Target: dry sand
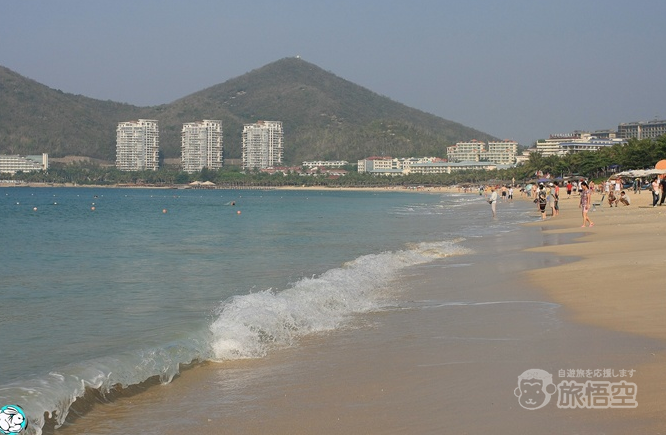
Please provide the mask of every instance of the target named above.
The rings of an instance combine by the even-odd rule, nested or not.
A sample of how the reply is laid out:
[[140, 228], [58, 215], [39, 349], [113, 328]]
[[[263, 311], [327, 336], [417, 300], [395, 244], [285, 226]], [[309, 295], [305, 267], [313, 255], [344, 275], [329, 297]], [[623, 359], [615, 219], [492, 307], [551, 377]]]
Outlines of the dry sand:
[[[574, 321], [596, 325], [609, 329], [657, 339], [666, 346], [666, 207], [651, 207], [652, 196], [648, 191], [635, 195], [631, 194], [632, 205], [612, 207], [606, 202], [589, 214], [595, 227], [581, 228], [582, 220], [577, 197], [561, 200], [561, 215], [540, 224], [546, 234], [582, 233], [575, 243], [533, 248], [531, 252], [551, 252], [563, 256], [572, 255], [581, 257], [578, 262], [529, 272], [528, 276], [537, 285], [545, 289], [553, 300], [567, 307]], [[652, 352], [652, 362], [637, 368], [636, 382], [641, 390], [637, 415], [657, 419], [656, 429], [666, 434], [666, 353]], [[594, 202], [601, 199], [599, 194], [594, 194]]]

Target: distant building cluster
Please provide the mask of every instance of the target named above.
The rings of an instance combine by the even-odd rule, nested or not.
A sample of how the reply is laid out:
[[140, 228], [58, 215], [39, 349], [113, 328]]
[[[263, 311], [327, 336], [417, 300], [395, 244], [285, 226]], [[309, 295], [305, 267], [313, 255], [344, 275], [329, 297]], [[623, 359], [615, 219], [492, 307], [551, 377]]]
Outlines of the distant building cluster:
[[[544, 156], [560, 156], [586, 151], [595, 151], [618, 144], [625, 144], [631, 137], [639, 140], [666, 136], [666, 120], [655, 120], [644, 122], [620, 123], [617, 131], [605, 130], [590, 132], [576, 131], [572, 133], [550, 135], [548, 139], [541, 139], [522, 155], [518, 155], [518, 143], [510, 140], [484, 142], [475, 140], [459, 142], [447, 148], [447, 160], [434, 157], [412, 157], [408, 158], [370, 157], [358, 161], [358, 172], [386, 175], [427, 174], [450, 173], [463, 170], [483, 169], [488, 170], [499, 169], [524, 162], [528, 159], [530, 153], [537, 152]], [[341, 168], [350, 164], [344, 160], [327, 161], [319, 160], [303, 162], [304, 171], [299, 167], [283, 167], [284, 149], [284, 133], [281, 121], [264, 121], [244, 125], [242, 135], [242, 158], [239, 162], [243, 169], [256, 169], [271, 173], [277, 172], [319, 176], [342, 176], [347, 173]], [[159, 147], [159, 126], [157, 120], [140, 119], [135, 121], [120, 122], [117, 127], [116, 154], [116, 167], [123, 171], [157, 170], [160, 164]], [[181, 139], [181, 160], [182, 170], [189, 173], [198, 172], [205, 168], [216, 170], [224, 165], [223, 131], [221, 120], [205, 120], [183, 123]], [[0, 155], [0, 173], [13, 173], [46, 170], [49, 166], [48, 154], [36, 155]]]
[[[158, 170], [159, 166], [159, 128], [157, 120], [140, 119], [136, 121], [119, 122], [117, 129], [116, 152], [116, 167], [122, 171]], [[222, 168], [224, 160], [222, 121], [218, 120], [203, 120], [183, 124], [181, 136], [181, 162], [182, 170], [189, 173], [198, 172], [205, 168], [216, 170]], [[242, 165], [244, 169], [260, 169], [282, 165], [284, 149], [284, 137], [282, 123], [278, 121], [258, 121], [257, 123], [244, 125], [242, 137]]]
[[548, 139], [542, 139], [537, 142], [535, 147], [527, 150], [527, 154], [534, 152], [538, 152], [544, 156], [549, 156], [553, 155], [560, 156], [586, 151], [595, 151], [618, 144], [625, 144], [627, 140], [632, 138], [640, 140], [644, 139], [655, 138], [666, 135], [666, 120], [652, 120], [654, 121], [622, 123], [618, 125], [617, 131], [607, 130], [601, 130], [593, 132], [574, 131], [573, 133], [561, 134], [551, 134]]

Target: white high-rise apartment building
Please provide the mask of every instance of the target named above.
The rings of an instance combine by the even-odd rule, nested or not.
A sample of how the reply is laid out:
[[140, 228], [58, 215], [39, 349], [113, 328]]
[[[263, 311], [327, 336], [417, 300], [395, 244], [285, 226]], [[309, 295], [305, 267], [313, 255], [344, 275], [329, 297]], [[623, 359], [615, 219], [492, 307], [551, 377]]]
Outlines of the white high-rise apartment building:
[[183, 171], [190, 173], [201, 171], [204, 167], [215, 170], [220, 169], [223, 163], [222, 124], [221, 120], [204, 120], [199, 122], [184, 123], [182, 128], [181, 161]]
[[116, 160], [116, 165], [117, 169], [124, 171], [157, 170], [159, 165], [159, 135], [158, 120], [153, 120], [140, 119], [137, 121], [119, 122], [117, 129]]
[[242, 165], [243, 169], [252, 168], [267, 168], [281, 165], [283, 158], [283, 142], [284, 138], [282, 122], [278, 121], [259, 121], [254, 124], [245, 124], [243, 129], [242, 140]]

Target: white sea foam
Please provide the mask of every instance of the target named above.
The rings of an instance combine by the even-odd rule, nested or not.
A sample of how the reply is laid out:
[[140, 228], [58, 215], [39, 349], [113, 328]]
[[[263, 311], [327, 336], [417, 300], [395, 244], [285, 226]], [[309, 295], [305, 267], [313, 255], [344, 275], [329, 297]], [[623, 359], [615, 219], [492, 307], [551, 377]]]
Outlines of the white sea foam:
[[442, 242], [429, 242], [410, 245], [403, 250], [363, 256], [315, 277], [302, 279], [282, 291], [270, 290], [232, 297], [220, 304], [209, 327], [197, 335], [161, 347], [139, 350], [114, 356], [85, 361], [60, 368], [40, 377], [0, 386], [0, 399], [22, 404], [30, 420], [27, 434], [41, 434], [46, 418], [52, 419], [57, 428], [64, 423], [72, 405], [78, 399], [83, 399], [87, 390], [95, 390], [104, 395], [114, 389], [136, 385], [156, 376], [164, 383], [170, 382], [183, 364], [206, 360], [222, 360], [263, 357], [272, 349], [294, 345], [303, 335], [332, 330], [344, 324], [354, 314], [380, 309], [389, 303], [390, 284], [405, 267], [425, 263], [440, 258], [469, 253], [467, 249], [457, 244], [460, 240]]
[[219, 360], [262, 357], [274, 347], [283, 347], [292, 345], [303, 335], [331, 330], [341, 326], [351, 315], [377, 309], [387, 302], [387, 291], [391, 283], [405, 267], [428, 262], [438, 258], [465, 254], [470, 251], [453, 241], [443, 242], [428, 242], [411, 245], [403, 250], [362, 256], [338, 268], [332, 269], [317, 277], [302, 279], [283, 291], [268, 290], [247, 295], [235, 296], [223, 302], [216, 311], [216, 318], [209, 327], [213, 336], [212, 347], [214, 357]]
[[96, 390], [103, 395], [116, 388], [124, 388], [141, 383], [155, 376], [163, 383], [169, 383], [179, 371], [181, 365], [209, 358], [209, 339], [203, 334], [198, 337], [192, 337], [177, 343], [171, 343], [163, 347], [136, 351], [116, 356], [96, 359], [69, 365], [53, 371], [42, 377], [13, 383], [0, 387], [0, 402], [4, 403], [3, 399], [19, 404], [25, 411], [29, 421], [28, 429], [24, 433], [41, 435], [46, 418], [52, 419], [56, 428], [64, 423], [72, 405], [77, 399], [84, 399], [87, 390]]

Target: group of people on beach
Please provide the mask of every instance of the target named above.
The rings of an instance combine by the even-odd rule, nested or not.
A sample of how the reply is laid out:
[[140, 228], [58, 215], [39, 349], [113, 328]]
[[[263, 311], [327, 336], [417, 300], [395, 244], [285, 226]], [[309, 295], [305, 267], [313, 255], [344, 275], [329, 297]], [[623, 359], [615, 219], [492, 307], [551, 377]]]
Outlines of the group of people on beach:
[[[608, 180], [597, 185], [592, 181], [588, 182], [584, 180], [566, 182], [567, 200], [573, 194], [579, 194], [579, 205], [582, 215], [582, 223], [581, 227], [594, 226], [594, 222], [589, 218], [589, 211], [595, 206], [601, 206], [604, 196], [610, 207], [618, 207], [620, 203], [628, 207], [631, 203], [631, 199], [624, 188], [628, 186], [619, 178], [615, 180]], [[514, 188], [519, 189], [521, 197], [526, 197], [532, 199], [540, 213], [542, 221], [546, 219], [549, 209], [551, 217], [559, 216], [560, 181], [555, 180], [551, 182], [542, 181], [523, 187], [519, 185]], [[479, 195], [484, 195], [491, 208], [493, 218], [497, 218], [497, 211], [496, 207], [498, 202], [513, 201], [514, 185], [488, 185], [479, 187]], [[662, 206], [666, 200], [666, 177], [656, 177], [646, 186], [653, 196], [652, 207]], [[644, 187], [641, 179], [633, 180], [634, 193], [639, 192]], [[593, 203], [592, 196], [595, 191], [604, 195], [599, 203]], [[628, 188], [632, 188], [631, 179]]]

